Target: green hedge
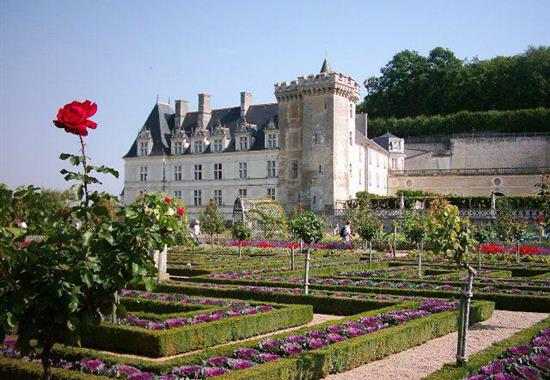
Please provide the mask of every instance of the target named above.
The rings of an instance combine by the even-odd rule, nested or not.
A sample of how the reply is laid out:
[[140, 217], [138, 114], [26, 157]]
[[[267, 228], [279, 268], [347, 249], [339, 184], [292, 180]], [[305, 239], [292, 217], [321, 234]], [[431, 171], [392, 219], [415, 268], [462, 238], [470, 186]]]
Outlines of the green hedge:
[[425, 380], [457, 380], [462, 379], [472, 374], [478, 373], [482, 367], [490, 363], [508, 350], [512, 346], [529, 344], [533, 337], [537, 335], [543, 329], [550, 328], [550, 317], [528, 328], [520, 331], [509, 338], [495, 343], [486, 349], [470, 356], [467, 364], [463, 367], [457, 367], [453, 364], [449, 363], [439, 370], [432, 373], [423, 379]]
[[197, 295], [215, 297], [225, 297], [238, 298], [248, 300], [262, 301], [289, 304], [307, 304], [313, 307], [314, 312], [319, 313], [339, 315], [352, 315], [363, 312], [377, 309], [398, 303], [400, 301], [359, 299], [331, 297], [315, 295], [293, 294], [287, 294], [264, 291], [253, 291], [237, 289], [220, 289], [205, 287], [193, 286], [170, 283], [164, 283], [159, 285], [158, 290], [164, 292], [176, 292], [191, 295]]
[[281, 305], [273, 305], [279, 308], [269, 312], [223, 319], [216, 321], [163, 330], [149, 330], [132, 326], [104, 324], [94, 327], [82, 337], [83, 345], [88, 347], [155, 357], [168, 356], [212, 346], [269, 332], [310, 322], [313, 317], [313, 308], [308, 305], [290, 305], [281, 308]]
[[[458, 322], [458, 311], [450, 311], [411, 321], [404, 324], [347, 340], [316, 350], [304, 353], [295, 357], [282, 359], [243, 370], [233, 371], [219, 378], [226, 379], [256, 379], [260, 380], [299, 379], [320, 379], [331, 373], [340, 372], [406, 349], [456, 330]], [[199, 362], [211, 356], [226, 355], [241, 347], [253, 347], [263, 339], [258, 339], [249, 342], [232, 344], [224, 347], [207, 349], [198, 353], [165, 361], [155, 361], [117, 356], [86, 349], [58, 346], [54, 348], [55, 352], [66, 359], [77, 360], [83, 357], [90, 357], [112, 362], [125, 363], [145, 370], [161, 373], [168, 371], [173, 367]], [[16, 380], [27, 379], [38, 379], [40, 371], [38, 363], [28, 363], [18, 360], [0, 358], [0, 370], [7, 378]], [[417, 303], [409, 302], [376, 311], [372, 311], [337, 321], [331, 321], [312, 327], [305, 327], [298, 330], [273, 336], [280, 339], [289, 335], [301, 334], [312, 329], [318, 329], [333, 324], [342, 324], [348, 321], [406, 307], [414, 307]], [[476, 301], [472, 304], [470, 324], [487, 319], [492, 315], [493, 305], [489, 302]], [[65, 370], [55, 370], [64, 376], [55, 378], [64, 380], [75, 379], [95, 379], [100, 378]]]
[[[43, 373], [41, 365], [37, 363], [26, 362], [21, 360], [10, 359], [0, 356], [0, 379], [11, 380], [38, 380], [42, 378], [42, 373]], [[56, 368], [52, 368], [51, 375], [51, 380], [103, 380], [111, 379], [103, 376], [95, 376], [74, 371], [72, 371]]]
[[447, 115], [439, 115], [398, 118], [377, 118], [369, 120], [369, 137], [379, 136], [389, 131], [398, 136], [419, 136], [444, 135], [460, 133], [483, 132], [515, 133], [522, 132], [550, 132], [550, 109], [542, 108], [524, 109], [509, 111], [487, 111], [477, 112], [463, 111]]

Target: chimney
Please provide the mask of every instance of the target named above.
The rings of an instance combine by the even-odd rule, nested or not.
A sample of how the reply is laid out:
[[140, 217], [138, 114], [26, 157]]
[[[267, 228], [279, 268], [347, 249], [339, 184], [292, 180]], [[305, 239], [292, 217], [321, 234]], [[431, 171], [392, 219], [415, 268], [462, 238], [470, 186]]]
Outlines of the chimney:
[[244, 117], [252, 103], [252, 93], [248, 92], [241, 92], [241, 100], [240, 111], [241, 117]]
[[188, 111], [188, 101], [186, 100], [176, 100], [175, 103], [175, 128], [177, 128], [181, 127], [183, 121]]
[[368, 114], [366, 113], [357, 113], [355, 116], [355, 128], [361, 132], [365, 137], [369, 137], [367, 136], [368, 128]]
[[201, 92], [198, 96], [199, 105], [198, 103], [198, 120], [199, 128], [203, 129], [207, 127], [211, 117], [210, 95]]

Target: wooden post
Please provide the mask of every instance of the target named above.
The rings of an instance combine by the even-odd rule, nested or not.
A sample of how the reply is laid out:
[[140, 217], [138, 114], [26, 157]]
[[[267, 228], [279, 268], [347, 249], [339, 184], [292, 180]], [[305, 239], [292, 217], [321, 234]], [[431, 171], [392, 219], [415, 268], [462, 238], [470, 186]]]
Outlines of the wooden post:
[[482, 266], [482, 262], [481, 251], [478, 246], [478, 270], [480, 270], [481, 272]]
[[369, 263], [372, 263], [372, 241], [369, 241]]
[[516, 243], [516, 247], [515, 251], [516, 255], [516, 260], [519, 264], [520, 260], [520, 244], [518, 240]]
[[418, 264], [418, 277], [421, 278], [422, 278], [422, 260], [423, 246], [423, 242], [422, 240], [419, 244]]
[[118, 292], [115, 291], [114, 296], [114, 301], [112, 304], [112, 316], [111, 320], [112, 324], [118, 324], [117, 313], [117, 305], [119, 302], [118, 296]]
[[310, 254], [310, 246], [309, 244], [306, 253], [305, 261], [304, 278], [304, 294], [307, 295], [309, 294], [309, 274]]
[[396, 256], [396, 249], [397, 231], [397, 226], [395, 223], [393, 226], [393, 248], [392, 246], [393, 252], [393, 258], [397, 257]]
[[242, 241], [240, 241], [239, 244], [239, 249], [238, 251], [239, 255], [239, 259], [242, 258]]
[[294, 248], [293, 244], [295, 243], [291, 243], [291, 270], [295, 270], [295, 261], [294, 252]]

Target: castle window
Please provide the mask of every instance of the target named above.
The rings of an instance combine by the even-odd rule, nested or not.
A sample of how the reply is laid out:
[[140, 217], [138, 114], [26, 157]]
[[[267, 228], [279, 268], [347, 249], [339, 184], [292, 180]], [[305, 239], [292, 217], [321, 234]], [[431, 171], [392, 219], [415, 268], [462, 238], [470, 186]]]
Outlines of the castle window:
[[223, 143], [221, 139], [215, 139], [214, 142], [214, 151], [217, 152], [222, 152], [223, 150]]
[[397, 160], [396, 158], [392, 158], [391, 161], [391, 169], [397, 169]]
[[214, 199], [216, 203], [218, 206], [222, 206], [223, 203], [222, 190], [214, 190]]
[[294, 179], [298, 177], [298, 163], [297, 161], [293, 161], [292, 163], [291, 172], [291, 178], [295, 178]]
[[239, 162], [239, 178], [242, 179], [246, 179], [247, 177], [247, 163], [245, 162]]
[[247, 136], [241, 136], [239, 139], [239, 150], [248, 150], [249, 146], [249, 140]]
[[182, 191], [180, 190], [175, 190], [174, 192], [174, 196], [178, 198], [182, 199]]
[[353, 145], [353, 132], [349, 132], [349, 141], [350, 145]]
[[183, 154], [183, 143], [179, 141], [174, 143], [174, 153], [177, 154]]
[[267, 172], [268, 179], [269, 178], [276, 178], [276, 161], [268, 161]]
[[269, 134], [268, 135], [267, 144], [267, 148], [269, 149], [273, 149], [277, 148], [277, 134], [275, 133], [271, 133]]
[[318, 133], [314, 133], [313, 136], [313, 144], [320, 144], [320, 137]]
[[247, 196], [247, 189], [245, 188], [242, 188], [238, 189], [238, 194], [239, 198], [246, 198]]
[[362, 171], [360, 167], [359, 172], [359, 184], [362, 184]]
[[214, 179], [219, 180], [223, 179], [222, 178], [222, 165], [221, 163], [218, 163], [214, 164]]
[[203, 142], [201, 141], [195, 141], [194, 144], [194, 153], [202, 153], [203, 151]]
[[275, 188], [268, 188], [267, 191], [267, 197], [273, 200], [277, 199], [276, 198], [276, 193]]
[[201, 206], [202, 204], [202, 190], [194, 190], [194, 206]]
[[317, 198], [315, 194], [313, 197], [313, 204], [316, 204], [317, 200]]
[[140, 181], [144, 182], [147, 181], [148, 171], [148, 167], [146, 166], [141, 166], [140, 169]]
[[322, 173], [322, 165], [319, 165], [318, 168], [318, 172], [321, 173]]
[[142, 141], [144, 142], [140, 142], [140, 147], [139, 154], [140, 156], [144, 156], [148, 155], [148, 142], [146, 141]]
[[368, 162], [370, 166], [372, 163], [372, 157], [373, 153], [370, 151], [368, 151]]
[[369, 170], [368, 175], [368, 186], [372, 186], [373, 184], [373, 176], [372, 171]]
[[353, 103], [350, 103], [350, 118], [353, 118], [353, 109], [354, 111]]
[[197, 164], [195, 165], [194, 166], [194, 179], [197, 180], [202, 180], [202, 166], [201, 164]]
[[174, 180], [177, 181], [181, 181], [182, 179], [182, 167], [181, 165], [178, 165], [174, 166]]
[[349, 164], [349, 174], [351, 178], [353, 176], [352, 165], [353, 164]]

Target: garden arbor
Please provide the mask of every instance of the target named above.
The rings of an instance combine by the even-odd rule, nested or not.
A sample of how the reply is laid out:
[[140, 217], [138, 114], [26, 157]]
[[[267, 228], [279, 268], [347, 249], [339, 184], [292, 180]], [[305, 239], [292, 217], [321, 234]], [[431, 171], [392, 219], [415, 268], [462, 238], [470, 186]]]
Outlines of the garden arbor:
[[265, 238], [282, 237], [286, 232], [286, 217], [284, 209], [280, 203], [274, 200], [268, 199], [248, 199], [238, 197], [235, 201], [233, 209], [233, 223], [241, 222], [251, 230], [251, 238], [255, 239], [260, 238]]

